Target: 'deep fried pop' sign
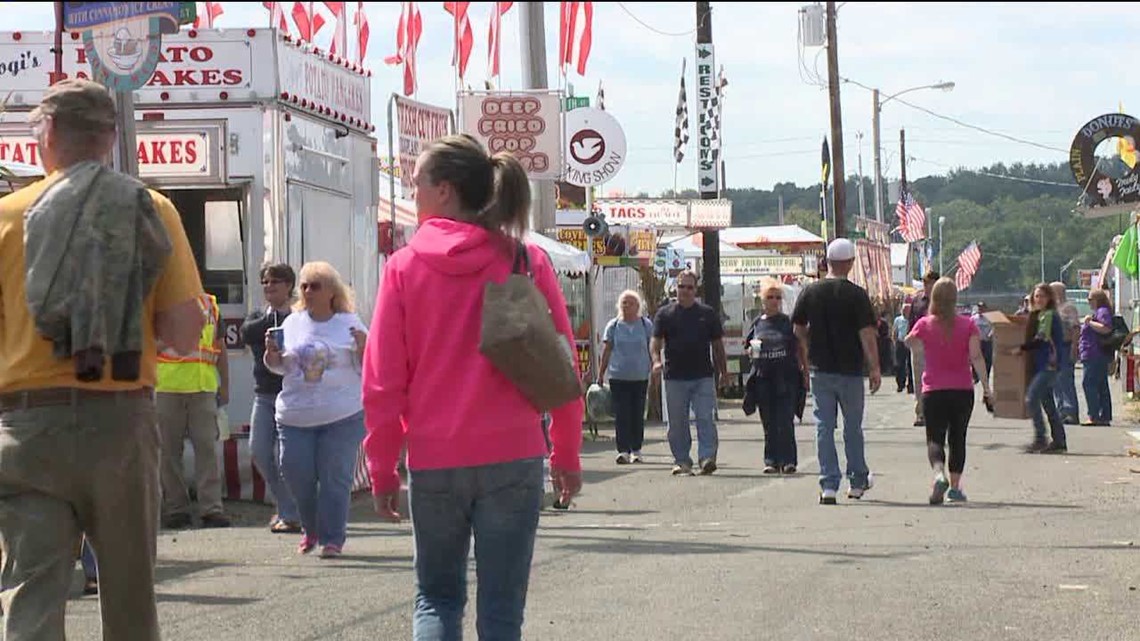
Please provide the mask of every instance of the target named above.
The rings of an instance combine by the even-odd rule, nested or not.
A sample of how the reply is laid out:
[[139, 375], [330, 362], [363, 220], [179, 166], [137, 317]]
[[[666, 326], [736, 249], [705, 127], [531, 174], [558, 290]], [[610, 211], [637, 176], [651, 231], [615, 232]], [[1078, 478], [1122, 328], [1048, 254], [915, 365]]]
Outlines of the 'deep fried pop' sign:
[[555, 179], [560, 175], [562, 167], [561, 148], [560, 103], [557, 95], [545, 93], [484, 92], [463, 94], [460, 99], [462, 131], [478, 139], [492, 154], [505, 151], [517, 157], [531, 179]]

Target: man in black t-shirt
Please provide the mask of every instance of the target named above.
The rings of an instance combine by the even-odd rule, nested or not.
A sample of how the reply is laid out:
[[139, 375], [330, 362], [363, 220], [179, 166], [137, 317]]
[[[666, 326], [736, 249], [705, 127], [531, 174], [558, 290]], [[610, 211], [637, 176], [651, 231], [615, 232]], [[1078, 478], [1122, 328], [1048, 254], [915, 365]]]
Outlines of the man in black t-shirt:
[[820, 465], [820, 504], [835, 504], [841, 475], [834, 439], [839, 409], [843, 412], [849, 498], [859, 499], [874, 481], [865, 461], [862, 425], [864, 405], [863, 363], [869, 364], [871, 394], [879, 389], [881, 377], [877, 346], [876, 321], [870, 300], [865, 290], [846, 279], [854, 263], [855, 247], [850, 240], [839, 238], [831, 242], [827, 251], [829, 277], [807, 286], [797, 300], [792, 319], [803, 359], [810, 364], [814, 411], [817, 424], [817, 453]]
[[668, 424], [668, 439], [674, 460], [673, 475], [692, 475], [691, 444], [692, 440], [689, 422], [690, 407], [696, 418], [700, 474], [707, 475], [716, 471], [718, 437], [714, 417], [716, 406], [716, 385], [714, 381], [714, 360], [721, 384], [728, 383], [728, 378], [721, 319], [713, 308], [696, 300], [697, 275], [691, 271], [686, 271], [677, 276], [677, 301], [664, 306], [656, 314], [650, 350], [655, 376], [663, 372]]

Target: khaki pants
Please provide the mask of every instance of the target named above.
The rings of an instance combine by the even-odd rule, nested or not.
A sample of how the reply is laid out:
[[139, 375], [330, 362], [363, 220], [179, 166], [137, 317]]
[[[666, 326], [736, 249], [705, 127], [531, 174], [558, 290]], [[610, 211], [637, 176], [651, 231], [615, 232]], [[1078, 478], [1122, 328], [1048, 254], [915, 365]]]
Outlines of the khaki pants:
[[200, 515], [204, 516], [223, 513], [221, 476], [217, 460], [216, 445], [219, 437], [217, 425], [217, 402], [215, 393], [159, 393], [155, 394], [161, 438], [161, 463], [162, 511], [163, 518], [176, 514], [189, 514], [190, 500], [183, 467], [184, 440], [189, 437], [194, 453], [195, 482]]
[[84, 532], [88, 535], [99, 560], [100, 599], [103, 639], [119, 641], [153, 641], [159, 639], [154, 583], [159, 497], [158, 469], [159, 443], [153, 399], [147, 396], [108, 393], [74, 399], [68, 404], [0, 412], [0, 549], [4, 553], [0, 578], [0, 603], [4, 611], [3, 634], [4, 641], [63, 641], [65, 630], [65, 609], [74, 572], [77, 546]]

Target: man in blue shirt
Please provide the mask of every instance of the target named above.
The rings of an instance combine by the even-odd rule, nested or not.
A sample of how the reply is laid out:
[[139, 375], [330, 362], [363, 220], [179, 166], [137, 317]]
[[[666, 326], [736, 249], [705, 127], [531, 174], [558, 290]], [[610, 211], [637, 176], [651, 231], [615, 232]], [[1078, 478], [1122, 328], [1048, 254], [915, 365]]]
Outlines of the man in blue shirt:
[[910, 352], [904, 342], [910, 327], [908, 318], [911, 312], [911, 304], [907, 303], [903, 305], [901, 312], [893, 321], [891, 337], [894, 347], [894, 353], [896, 366], [895, 373], [897, 388], [897, 393], [901, 393], [905, 388], [908, 394], [913, 392], [914, 383], [912, 378]]

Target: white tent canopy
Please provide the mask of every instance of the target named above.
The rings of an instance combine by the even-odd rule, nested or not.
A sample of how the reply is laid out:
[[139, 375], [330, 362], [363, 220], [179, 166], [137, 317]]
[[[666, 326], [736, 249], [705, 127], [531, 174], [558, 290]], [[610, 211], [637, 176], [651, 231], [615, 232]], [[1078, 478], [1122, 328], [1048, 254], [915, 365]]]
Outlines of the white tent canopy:
[[564, 274], [576, 274], [589, 272], [590, 261], [586, 252], [538, 233], [528, 231], [525, 241], [538, 246], [544, 250], [548, 255], [556, 272]]
[[[689, 234], [690, 235], [661, 238], [659, 245], [664, 246], [669, 246], [681, 250], [686, 258], [700, 258], [703, 254], [703, 244], [699, 240], [701, 237], [700, 232]], [[721, 256], [745, 253], [747, 251], [721, 240], [719, 244], [720, 246], [720, 252]]]

